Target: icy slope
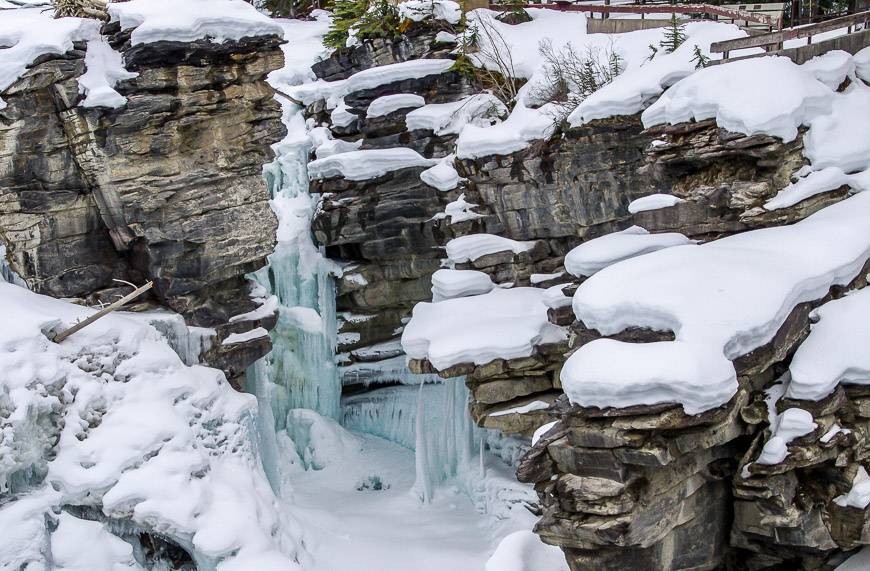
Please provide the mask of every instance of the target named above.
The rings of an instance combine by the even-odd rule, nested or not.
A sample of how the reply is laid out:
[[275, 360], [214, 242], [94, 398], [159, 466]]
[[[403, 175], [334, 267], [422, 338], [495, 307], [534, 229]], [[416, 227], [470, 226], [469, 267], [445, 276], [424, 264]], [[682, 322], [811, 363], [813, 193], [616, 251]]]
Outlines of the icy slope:
[[49, 341], [45, 332], [69, 326], [94, 311], [33, 293], [6, 283], [0, 285], [0, 312], [7, 322], [0, 332], [0, 415], [2, 426], [0, 481], [10, 500], [0, 510], [0, 529], [17, 531], [0, 539], [0, 561], [35, 569], [48, 568], [52, 549], [60, 549], [69, 538], [54, 537], [49, 526], [61, 509], [77, 507], [110, 524], [84, 524], [61, 514], [59, 532], [99, 537], [107, 552], [126, 560], [109, 533], [122, 528], [160, 535], [186, 549], [201, 569], [296, 569], [297, 543], [293, 523], [273, 493], [262, 470], [253, 437], [256, 399], [232, 390], [220, 371], [200, 366], [186, 366], [152, 326], [122, 314], [110, 314], [59, 344]]

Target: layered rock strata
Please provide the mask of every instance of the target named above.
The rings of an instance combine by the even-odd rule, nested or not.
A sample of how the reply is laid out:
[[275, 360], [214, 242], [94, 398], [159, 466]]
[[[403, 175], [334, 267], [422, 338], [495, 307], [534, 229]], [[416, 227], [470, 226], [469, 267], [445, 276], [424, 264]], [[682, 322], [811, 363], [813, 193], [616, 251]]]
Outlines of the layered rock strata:
[[130, 30], [121, 31], [118, 24], [107, 24], [102, 31], [111, 46], [123, 55], [125, 68], [138, 76], [121, 81], [115, 89], [128, 99], [121, 108], [83, 107], [78, 78], [86, 71], [84, 42], [62, 55], [40, 56], [20, 79], [2, 93], [7, 106], [0, 113], [0, 191], [3, 197], [0, 223], [10, 265], [36, 292], [62, 297], [85, 298], [87, 303], [111, 301], [128, 289], [114, 280], [155, 281], [154, 301], [184, 315], [190, 325], [216, 329], [206, 361], [236, 378], [271, 347], [266, 335], [238, 343], [222, 344], [229, 335], [274, 326], [274, 312], [261, 312], [252, 319], [230, 319], [258, 308], [244, 275], [262, 266], [273, 248], [276, 225], [262, 177], [262, 165], [274, 159], [269, 145], [284, 136], [280, 107], [264, 77], [282, 66], [281, 38], [271, 36], [216, 43], [208, 41], [130, 44]]

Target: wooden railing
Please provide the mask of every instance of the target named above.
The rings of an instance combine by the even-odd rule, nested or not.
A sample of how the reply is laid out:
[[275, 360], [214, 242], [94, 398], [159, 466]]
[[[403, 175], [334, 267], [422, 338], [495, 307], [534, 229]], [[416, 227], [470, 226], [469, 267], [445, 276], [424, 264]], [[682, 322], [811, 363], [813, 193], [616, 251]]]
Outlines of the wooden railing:
[[[599, 5], [579, 4], [564, 0], [557, 0], [556, 2], [543, 4], [525, 4], [523, 8], [541, 8], [606, 15], [613, 14], [639, 14], [642, 20], [646, 14], [668, 14], [675, 13], [679, 14], [698, 15], [703, 14], [716, 19], [721, 18], [735, 22], [739, 22], [759, 24], [767, 27], [771, 30], [781, 27], [782, 19], [765, 14], [752, 13], [747, 11], [730, 9], [706, 4], [676, 4], [640, 5]], [[507, 10], [508, 6], [497, 4], [490, 4], [490, 8], [494, 10]]]
[[847, 34], [867, 28], [870, 23], [870, 11], [841, 17], [814, 24], [746, 37], [713, 43], [710, 48], [710, 52], [723, 53], [723, 59], [728, 59], [731, 52], [736, 50], [760, 47], [768, 51], [782, 50], [784, 42], [793, 39], [807, 38], [807, 45], [811, 44], [813, 36], [823, 33], [845, 28], [847, 29]]

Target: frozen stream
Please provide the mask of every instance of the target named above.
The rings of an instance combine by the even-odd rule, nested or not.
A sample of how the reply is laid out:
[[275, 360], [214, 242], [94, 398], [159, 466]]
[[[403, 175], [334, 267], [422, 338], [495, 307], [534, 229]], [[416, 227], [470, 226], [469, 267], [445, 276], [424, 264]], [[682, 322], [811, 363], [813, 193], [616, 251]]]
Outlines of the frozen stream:
[[[404, 571], [483, 570], [490, 551], [490, 518], [477, 512], [468, 496], [460, 492], [444, 489], [428, 505], [422, 505], [410, 490], [414, 483], [415, 463], [414, 452], [376, 436], [363, 436], [360, 451], [347, 455], [323, 470], [302, 472], [293, 478], [295, 514], [306, 526], [306, 544], [314, 560], [313, 571], [332, 571], [350, 569], [388, 571]], [[386, 489], [357, 491], [358, 486], [376, 475]]]
[[[342, 271], [339, 264], [324, 257], [312, 240], [310, 228], [318, 197], [309, 195], [308, 163], [314, 138], [323, 137], [323, 130], [305, 122], [300, 107], [284, 99], [284, 119], [289, 135], [274, 147], [277, 159], [264, 170], [278, 221], [277, 246], [266, 267], [252, 276], [262, 287], [261, 294], [279, 307], [278, 325], [272, 332], [273, 352], [248, 370], [248, 382], [259, 401], [258, 431], [261, 457], [270, 483], [300, 523], [306, 551], [304, 568], [319, 571], [407, 571], [482, 571], [500, 540], [513, 531], [531, 529], [535, 518], [525, 507], [538, 500], [532, 488], [515, 481], [512, 468], [522, 448], [519, 442], [474, 427], [467, 410], [468, 392], [462, 379], [446, 383], [431, 375], [411, 375], [402, 362], [387, 361], [367, 374], [372, 390], [342, 399], [341, 372], [335, 364], [337, 322], [334, 276]], [[283, 21], [290, 44], [285, 46], [286, 67], [270, 75], [270, 82], [284, 91], [313, 79], [309, 66], [325, 51], [319, 39], [329, 26], [322, 13], [315, 22]], [[502, 565], [488, 571], [545, 571]], [[386, 379], [399, 386], [375, 388]]]

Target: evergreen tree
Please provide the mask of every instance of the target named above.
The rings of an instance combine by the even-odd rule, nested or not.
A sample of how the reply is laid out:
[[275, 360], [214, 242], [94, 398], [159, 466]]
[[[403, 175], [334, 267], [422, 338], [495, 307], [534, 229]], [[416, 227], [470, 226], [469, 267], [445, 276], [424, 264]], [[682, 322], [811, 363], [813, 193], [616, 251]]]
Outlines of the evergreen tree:
[[698, 45], [694, 45], [692, 62], [694, 60], [696, 69], [704, 68], [709, 66], [711, 61], [709, 57], [703, 54]]
[[330, 30], [324, 37], [323, 43], [330, 47], [339, 49], [345, 47], [348, 37], [348, 32], [351, 26], [355, 24], [365, 12], [368, 7], [366, 0], [336, 0], [333, 6], [332, 23]]
[[684, 43], [687, 38], [685, 31], [685, 23], [679, 20], [676, 13], [672, 13], [668, 26], [665, 29], [665, 36], [660, 45], [667, 53], [672, 53]]

